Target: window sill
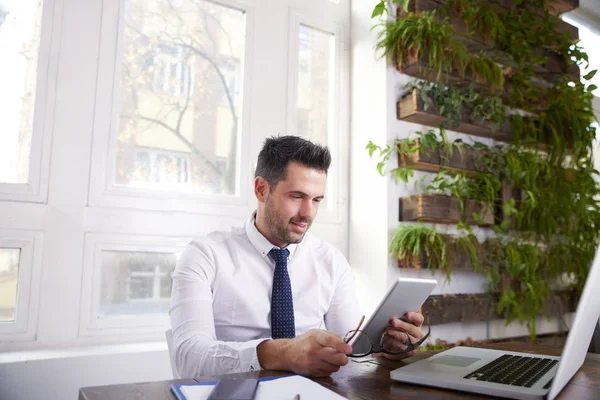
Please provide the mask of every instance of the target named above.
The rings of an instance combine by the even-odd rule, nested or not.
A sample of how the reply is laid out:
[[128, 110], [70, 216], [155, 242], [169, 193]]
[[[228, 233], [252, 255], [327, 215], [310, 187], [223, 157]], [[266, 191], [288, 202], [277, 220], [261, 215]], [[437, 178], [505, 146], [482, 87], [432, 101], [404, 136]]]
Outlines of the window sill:
[[167, 344], [163, 341], [161, 342], [153, 342], [129, 344], [118, 344], [102, 345], [79, 347], [69, 347], [54, 349], [24, 350], [25, 351], [6, 352], [0, 354], [0, 364], [5, 364], [23, 362], [80, 357], [102, 355], [131, 354], [138, 353], [167, 351]]

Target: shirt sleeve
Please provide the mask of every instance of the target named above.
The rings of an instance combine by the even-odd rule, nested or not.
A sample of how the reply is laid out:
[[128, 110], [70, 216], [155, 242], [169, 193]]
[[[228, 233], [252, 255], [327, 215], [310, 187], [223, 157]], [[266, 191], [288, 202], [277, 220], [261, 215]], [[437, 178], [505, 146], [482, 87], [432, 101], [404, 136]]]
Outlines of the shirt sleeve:
[[328, 310], [324, 317], [327, 330], [342, 335], [351, 330], [355, 329], [359, 322], [362, 316], [357, 298], [353, 275], [351, 268], [348, 262], [341, 252], [335, 249], [332, 261], [334, 264], [337, 274], [336, 283], [333, 296]]
[[179, 259], [173, 275], [173, 283], [171, 299], [170, 317], [173, 334], [173, 356], [176, 368], [181, 377], [190, 378], [211, 375], [252, 371], [261, 369], [257, 354], [257, 346], [267, 338], [243, 342], [226, 342], [217, 340], [215, 330], [213, 312], [213, 301], [211, 285], [216, 276], [214, 257], [210, 247], [197, 241], [189, 244]]

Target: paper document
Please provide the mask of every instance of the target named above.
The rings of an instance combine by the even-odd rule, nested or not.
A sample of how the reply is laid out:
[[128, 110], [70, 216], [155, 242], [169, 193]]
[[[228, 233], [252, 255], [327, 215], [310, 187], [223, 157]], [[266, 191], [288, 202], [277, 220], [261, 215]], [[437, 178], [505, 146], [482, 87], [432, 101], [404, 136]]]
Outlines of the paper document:
[[[255, 400], [293, 400], [298, 393], [302, 400], [344, 400], [345, 398], [313, 381], [307, 378], [300, 376], [291, 376], [273, 379], [263, 380], [259, 382], [257, 391], [255, 396]], [[206, 400], [214, 387], [214, 384], [188, 384], [172, 385], [172, 388], [179, 400]]]

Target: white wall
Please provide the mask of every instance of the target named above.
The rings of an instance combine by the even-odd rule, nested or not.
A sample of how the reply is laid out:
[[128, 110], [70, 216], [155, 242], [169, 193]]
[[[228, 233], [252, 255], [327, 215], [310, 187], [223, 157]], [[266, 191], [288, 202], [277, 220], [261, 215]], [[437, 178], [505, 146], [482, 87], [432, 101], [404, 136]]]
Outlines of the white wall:
[[367, 17], [371, 15], [373, 2], [363, 1], [351, 1], [351, 90], [350, 197], [349, 220], [349, 261], [354, 269], [358, 293], [364, 313], [370, 313], [380, 300], [381, 294], [387, 286], [386, 266], [388, 261], [387, 252], [387, 233], [385, 228], [391, 217], [388, 210], [388, 185], [385, 178], [378, 177], [374, 168], [374, 163], [369, 157], [365, 147], [369, 140], [379, 143], [385, 143], [388, 138], [387, 98], [386, 97], [388, 81], [386, 71], [387, 67], [383, 60], [376, 60], [373, 50], [374, 32], [369, 32], [372, 23]]
[[172, 379], [168, 353], [164, 343], [158, 344], [134, 345], [115, 347], [99, 347], [51, 351], [24, 352], [0, 355], [0, 400], [21, 400], [78, 399], [78, 390], [82, 387]]

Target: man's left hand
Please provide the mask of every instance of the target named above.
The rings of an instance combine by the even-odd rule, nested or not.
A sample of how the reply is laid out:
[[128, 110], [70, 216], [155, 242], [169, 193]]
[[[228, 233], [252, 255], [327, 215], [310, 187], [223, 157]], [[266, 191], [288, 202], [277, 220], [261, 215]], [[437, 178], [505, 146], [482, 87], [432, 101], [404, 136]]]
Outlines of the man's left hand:
[[[418, 342], [424, 335], [421, 328], [424, 321], [424, 317], [421, 313], [415, 312], [407, 312], [403, 319], [395, 318], [390, 318], [390, 327], [387, 331], [384, 338], [384, 347], [392, 352], [397, 352], [405, 350], [408, 345], [408, 339], [412, 343]], [[416, 349], [412, 351], [400, 354], [373, 353], [373, 357], [382, 357], [394, 360], [399, 360], [411, 357], [416, 354]]]

